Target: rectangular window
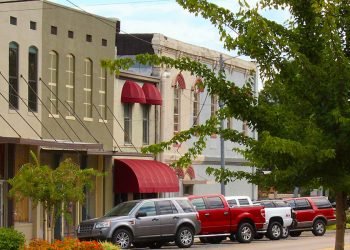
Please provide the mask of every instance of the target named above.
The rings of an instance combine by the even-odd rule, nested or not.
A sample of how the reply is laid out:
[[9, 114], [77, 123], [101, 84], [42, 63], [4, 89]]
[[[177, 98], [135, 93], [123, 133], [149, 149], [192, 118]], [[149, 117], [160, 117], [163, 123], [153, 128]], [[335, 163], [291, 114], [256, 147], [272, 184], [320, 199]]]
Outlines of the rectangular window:
[[74, 32], [69, 30], [68, 33], [68, 38], [74, 38]]
[[36, 26], [36, 22], [32, 21], [30, 21], [30, 29], [32, 30], [36, 30], [37, 29]]
[[144, 145], [148, 145], [149, 143], [149, 116], [150, 106], [148, 105], [143, 105], [143, 143]]
[[100, 99], [99, 108], [99, 112], [103, 120], [106, 120], [107, 118], [107, 98], [106, 94], [107, 88], [107, 70], [103, 68], [101, 68], [100, 74], [100, 86], [99, 93]]
[[11, 42], [9, 46], [9, 108], [12, 109], [17, 109], [19, 108], [18, 89], [19, 91], [18, 80], [18, 51], [18, 44], [14, 42]]
[[57, 35], [57, 27], [55, 26], [51, 26], [51, 34], [56, 35]]
[[174, 108], [173, 112], [174, 126], [174, 134], [178, 133], [180, 130], [180, 89], [178, 87], [174, 87]]
[[50, 110], [51, 114], [55, 114], [54, 115], [58, 113], [58, 105], [57, 92], [58, 84], [57, 86], [58, 78], [58, 55], [56, 52], [52, 51], [49, 53], [50, 57], [50, 64], [49, 71], [50, 79], [49, 83], [50, 89]]
[[38, 99], [37, 95], [38, 91], [38, 52], [36, 48], [35, 47], [31, 47], [29, 48], [28, 69], [28, 111], [37, 112], [38, 110]]
[[210, 209], [213, 209], [224, 208], [224, 206], [223, 201], [219, 198], [221, 197], [209, 197], [207, 198], [209, 205]]
[[67, 116], [74, 116], [75, 112], [75, 58], [72, 54], [68, 54], [66, 57], [66, 78], [66, 102], [68, 105], [68, 112]]
[[132, 140], [131, 141], [132, 135], [132, 104], [124, 104], [124, 143], [126, 144], [130, 144]]
[[199, 123], [199, 117], [198, 117], [200, 109], [200, 103], [199, 99], [200, 95], [198, 92], [194, 92], [193, 95], [193, 125], [198, 125]]
[[13, 25], [17, 25], [17, 18], [12, 16], [10, 16], [10, 24]]
[[165, 200], [163, 201], [157, 201], [156, 203], [158, 207], [159, 211], [159, 215], [163, 215], [172, 214], [178, 213], [178, 212], [174, 206], [171, 202], [170, 200]]
[[208, 209], [206, 207], [206, 205], [204, 201], [203, 198], [196, 198], [192, 200], [191, 201], [191, 202], [197, 211]]
[[92, 35], [87, 34], [86, 37], [86, 41], [88, 42], [92, 42]]
[[102, 39], [102, 46], [107, 46], [107, 40], [106, 39]]
[[85, 83], [84, 91], [85, 93], [85, 100], [84, 104], [85, 108], [85, 118], [92, 118], [92, 72], [93, 74], [92, 69], [93, 68], [92, 61], [89, 59], [85, 59], [85, 71], [83, 77], [84, 75]]
[[218, 103], [217, 98], [215, 95], [212, 95], [211, 98], [211, 117], [212, 117], [216, 114], [217, 108]]

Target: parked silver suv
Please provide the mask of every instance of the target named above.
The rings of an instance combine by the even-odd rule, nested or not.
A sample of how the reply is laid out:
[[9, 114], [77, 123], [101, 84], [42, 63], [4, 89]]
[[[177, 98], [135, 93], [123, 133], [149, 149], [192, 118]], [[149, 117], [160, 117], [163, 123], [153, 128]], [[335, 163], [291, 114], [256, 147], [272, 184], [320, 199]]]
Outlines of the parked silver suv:
[[125, 202], [118, 205], [101, 218], [82, 221], [77, 230], [77, 237], [81, 240], [88, 240], [92, 239], [101, 240], [109, 240], [118, 245], [123, 249], [129, 248], [132, 244], [136, 247], [144, 247], [159, 248], [164, 244], [168, 242], [174, 241], [179, 248], [189, 248], [193, 243], [194, 239], [194, 235], [200, 232], [200, 223], [198, 214], [187, 198], [164, 198], [160, 199], [155, 199], [137, 200]]

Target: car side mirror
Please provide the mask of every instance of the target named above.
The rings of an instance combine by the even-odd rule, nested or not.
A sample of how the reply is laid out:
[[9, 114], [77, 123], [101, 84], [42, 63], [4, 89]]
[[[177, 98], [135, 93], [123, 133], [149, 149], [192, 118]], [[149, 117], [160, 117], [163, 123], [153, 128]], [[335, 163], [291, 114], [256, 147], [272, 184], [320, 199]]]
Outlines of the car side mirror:
[[142, 217], [146, 217], [147, 215], [147, 213], [145, 212], [137, 212], [136, 217], [137, 218]]

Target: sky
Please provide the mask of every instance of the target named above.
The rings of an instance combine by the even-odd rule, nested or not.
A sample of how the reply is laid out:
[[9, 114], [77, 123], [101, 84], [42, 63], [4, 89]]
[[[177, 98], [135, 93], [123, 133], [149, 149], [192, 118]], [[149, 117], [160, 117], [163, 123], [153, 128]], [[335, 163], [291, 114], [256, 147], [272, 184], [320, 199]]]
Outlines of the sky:
[[[215, 50], [234, 57], [238, 54], [234, 51], [228, 51], [224, 49], [217, 30], [210, 22], [199, 16], [197, 17], [185, 10], [173, 0], [50, 0], [54, 2], [74, 8], [79, 8], [85, 11], [105, 17], [118, 18], [121, 23], [121, 33], [160, 33], [174, 39]], [[288, 11], [280, 11], [271, 10], [262, 13], [266, 17], [281, 23], [288, 17]], [[239, 7], [238, 0], [213, 0], [212, 2], [218, 5], [229, 9], [232, 11], [237, 11]], [[251, 4], [255, 4], [257, 0], [246, 0]]]

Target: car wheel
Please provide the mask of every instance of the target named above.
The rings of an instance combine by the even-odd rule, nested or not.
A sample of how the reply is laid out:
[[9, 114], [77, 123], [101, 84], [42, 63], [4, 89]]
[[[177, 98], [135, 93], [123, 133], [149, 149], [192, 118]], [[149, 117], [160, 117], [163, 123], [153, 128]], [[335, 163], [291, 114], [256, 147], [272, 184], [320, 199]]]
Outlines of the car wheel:
[[222, 242], [223, 238], [219, 236], [217, 237], [208, 237], [208, 242], [211, 244], [218, 244]]
[[153, 242], [148, 245], [150, 247], [148, 248], [155, 249], [159, 249], [165, 244], [162, 242]]
[[254, 239], [262, 239], [264, 236], [264, 234], [258, 233], [256, 235], [255, 233]]
[[302, 231], [290, 231], [289, 235], [292, 237], [299, 237], [301, 235]]
[[282, 230], [282, 234], [281, 238], [286, 239], [289, 235], [289, 228], [287, 227], [283, 227]]
[[282, 234], [282, 227], [280, 223], [276, 221], [272, 221], [274, 222], [270, 222], [268, 228], [267, 233], [267, 237], [271, 240], [279, 240], [281, 238]]
[[238, 242], [243, 243], [247, 243], [251, 242], [255, 234], [253, 227], [250, 223], [246, 223], [245, 221], [245, 223], [241, 223], [239, 226], [238, 231], [236, 235]]
[[188, 248], [192, 246], [194, 239], [194, 233], [192, 229], [186, 226], [183, 226], [179, 228], [176, 235], [176, 239], [175, 241], [176, 245], [180, 248]]
[[200, 242], [205, 244], [208, 243], [208, 238], [206, 237], [199, 237]]
[[132, 236], [130, 232], [127, 230], [123, 229], [119, 229], [115, 231], [112, 236], [112, 243], [113, 243], [117, 245], [122, 249], [125, 249], [130, 248], [132, 240]]
[[313, 227], [312, 233], [316, 236], [323, 236], [325, 234], [326, 230], [325, 224], [323, 220], [318, 219], [314, 222]]

